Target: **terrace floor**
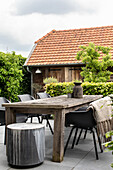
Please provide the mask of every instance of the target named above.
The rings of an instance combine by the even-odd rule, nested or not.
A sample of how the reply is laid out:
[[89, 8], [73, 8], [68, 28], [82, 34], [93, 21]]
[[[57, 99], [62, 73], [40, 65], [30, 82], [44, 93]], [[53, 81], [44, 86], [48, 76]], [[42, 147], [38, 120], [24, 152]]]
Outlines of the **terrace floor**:
[[[93, 143], [92, 136], [89, 132], [87, 135], [87, 138], [84, 140], [82, 137], [78, 145], [75, 145], [75, 148], [73, 149], [70, 148], [72, 141], [71, 141], [69, 146], [66, 152], [63, 162], [59, 163], [56, 163], [51, 161], [52, 155], [52, 144], [53, 140], [52, 139], [52, 135], [48, 127], [46, 127], [45, 132], [45, 148], [46, 146], [45, 154], [45, 158], [43, 164], [31, 168], [27, 168], [27, 169], [38, 170], [112, 170], [112, 167], [111, 169], [110, 165], [113, 161], [113, 157], [111, 152], [106, 152], [100, 153], [100, 149], [98, 147], [99, 154], [99, 160], [96, 160], [95, 156], [94, 147]], [[4, 130], [5, 130], [4, 126], [0, 126], [0, 170], [14, 170], [16, 169], [8, 165], [7, 160], [5, 147], [4, 142]], [[63, 142], [66, 142], [70, 130], [69, 128], [65, 128], [65, 141]], [[37, 121], [37, 118], [34, 118], [34, 122]], [[53, 125], [53, 120], [51, 120], [51, 124]]]

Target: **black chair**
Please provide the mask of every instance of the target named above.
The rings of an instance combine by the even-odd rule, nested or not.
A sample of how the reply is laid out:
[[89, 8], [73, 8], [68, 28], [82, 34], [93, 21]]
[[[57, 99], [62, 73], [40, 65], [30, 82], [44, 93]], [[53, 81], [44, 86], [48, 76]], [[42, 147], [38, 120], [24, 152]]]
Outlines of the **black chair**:
[[52, 97], [48, 94], [44, 92], [39, 92], [41, 93], [37, 93], [37, 98], [40, 99], [46, 98], [50, 98]]
[[[48, 125], [50, 129], [52, 134], [53, 134], [53, 131], [49, 121], [50, 117], [51, 119], [51, 114], [42, 114], [42, 117], [41, 124], [45, 118], [47, 122], [47, 126]], [[48, 94], [44, 92], [39, 92], [41, 93], [37, 93], [37, 98], [39, 99], [50, 98], [52, 97]]]
[[[23, 95], [18, 95], [18, 97], [19, 101], [24, 102], [25, 101], [34, 100], [36, 99], [32, 96], [28, 94], [21, 94]], [[39, 122], [40, 123], [41, 123], [40, 118], [41, 114], [39, 115], [40, 114], [35, 115], [37, 114], [28, 114], [28, 118], [29, 116], [31, 118], [31, 122], [32, 124], [33, 117], [37, 117]]]
[[[64, 155], [65, 153], [67, 148], [71, 137], [74, 129], [76, 129], [75, 132], [74, 138], [72, 143], [72, 147], [71, 148], [75, 147], [74, 146], [77, 134], [79, 127], [81, 130], [79, 136], [76, 143], [77, 145], [80, 138], [81, 134], [83, 130], [86, 130], [85, 135], [86, 136], [87, 129], [88, 130], [92, 133], [93, 137], [94, 145], [95, 149], [96, 159], [98, 159], [97, 145], [96, 144], [95, 134], [94, 130], [96, 130], [96, 134], [97, 133], [96, 122], [93, 116], [93, 110], [91, 108], [88, 110], [87, 111], [87, 107], [83, 107], [83, 108], [76, 110], [78, 111], [73, 111], [66, 114], [65, 119], [65, 126], [67, 127], [72, 126], [69, 136], [64, 149]], [[101, 152], [103, 152], [100, 139], [98, 135], [98, 133], [97, 135], [99, 144]]]
[[0, 97], [0, 123], [1, 127], [3, 125], [5, 125], [5, 107], [2, 107], [3, 102], [4, 103], [8, 103], [11, 102], [4, 97]]
[[[0, 125], [3, 126], [1, 125], [6, 125], [5, 120], [5, 107], [2, 106], [3, 103], [11, 103], [9, 100], [4, 97], [0, 97]], [[26, 122], [28, 118], [26, 115], [22, 114], [16, 114], [16, 122], [19, 123]], [[4, 140], [4, 144], [6, 144], [6, 137]], [[6, 126], [5, 129], [6, 131]]]

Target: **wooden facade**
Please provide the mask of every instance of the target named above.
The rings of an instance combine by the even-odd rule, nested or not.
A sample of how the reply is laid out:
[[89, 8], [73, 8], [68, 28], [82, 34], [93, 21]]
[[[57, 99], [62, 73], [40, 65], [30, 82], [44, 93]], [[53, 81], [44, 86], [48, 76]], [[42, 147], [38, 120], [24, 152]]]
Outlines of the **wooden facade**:
[[[37, 67], [33, 67], [32, 68], [32, 82], [30, 83], [35, 84], [36, 84], [43, 87], [44, 83], [43, 85], [43, 80], [46, 78], [53, 77], [57, 79], [59, 83], [60, 82], [70, 82], [76, 80], [82, 80], [82, 78], [80, 74], [81, 70], [81, 67], [84, 65], [71, 66], [72, 65], [68, 66], [64, 66], [54, 67], [55, 66], [47, 67], [38, 67], [40, 69], [41, 73], [36, 73]], [[113, 76], [112, 74], [109, 81], [113, 81]], [[113, 72], [113, 68], [111, 68], [113, 67], [109, 68], [109, 70]], [[43, 89], [39, 89], [39, 91], [41, 90]]]
[[36, 69], [37, 68], [33, 69], [33, 83], [40, 83], [44, 81], [42, 80], [49, 77], [53, 77], [57, 79], [59, 83], [60, 82], [68, 82], [78, 79], [82, 79], [82, 77], [80, 75], [81, 68], [80, 66], [76, 67], [72, 66], [74, 67], [69, 66], [71, 67], [54, 67], [50, 66], [52, 67], [40, 67], [41, 73], [36, 74], [38, 73], [36, 73]]
[[48, 67], [41, 67], [39, 68], [41, 72], [42, 73], [36, 73], [37, 67], [32, 67], [32, 84], [38, 84], [42, 86], [43, 86], [43, 80], [46, 78], [53, 77], [57, 79], [59, 83], [60, 82], [70, 82], [75, 80], [79, 80], [82, 79], [81, 74], [80, 76], [81, 66], [73, 66], [69, 65], [71, 66], [66, 66], [52, 67], [54, 66]]

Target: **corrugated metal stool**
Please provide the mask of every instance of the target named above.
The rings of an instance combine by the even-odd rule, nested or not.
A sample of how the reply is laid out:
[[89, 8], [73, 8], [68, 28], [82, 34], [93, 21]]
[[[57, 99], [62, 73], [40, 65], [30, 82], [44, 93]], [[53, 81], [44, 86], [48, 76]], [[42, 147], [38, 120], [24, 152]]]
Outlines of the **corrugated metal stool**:
[[7, 126], [7, 159], [9, 164], [13, 166], [32, 166], [37, 165], [43, 163], [45, 154], [45, 129], [44, 125], [35, 123], [14, 123], [16, 124], [11, 124]]

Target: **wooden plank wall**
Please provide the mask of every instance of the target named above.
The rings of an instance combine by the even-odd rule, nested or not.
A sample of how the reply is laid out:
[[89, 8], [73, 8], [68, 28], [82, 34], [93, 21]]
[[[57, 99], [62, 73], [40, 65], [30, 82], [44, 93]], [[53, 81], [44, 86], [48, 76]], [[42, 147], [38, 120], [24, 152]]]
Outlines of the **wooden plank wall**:
[[64, 77], [65, 73], [64, 67], [56, 67], [54, 68], [50, 68], [49, 71], [48, 77], [53, 77], [57, 79], [59, 81], [57, 82], [61, 82], [65, 81], [65, 75]]
[[80, 74], [80, 69], [81, 71], [80, 67], [69, 67], [68, 72], [68, 81], [70, 82], [71, 81], [83, 79], [82, 78]]
[[80, 67], [52, 67], [48, 68], [50, 67], [43, 68], [45, 67], [39, 69], [43, 72], [39, 74], [34, 73], [36, 72], [34, 70], [33, 73], [33, 82], [36, 83], [41, 83], [42, 85], [43, 79], [44, 79], [48, 77], [53, 77], [57, 79], [59, 83], [60, 82], [68, 82], [73, 81], [77, 79], [77, 80], [81, 79], [80, 72], [81, 68], [80, 70]]
[[49, 74], [48, 77], [52, 77], [52, 75], [55, 79], [56, 77], [59, 82], [69, 82], [77, 79], [81, 79], [80, 72], [80, 67], [55, 67], [57, 68], [52, 68], [49, 70]]

